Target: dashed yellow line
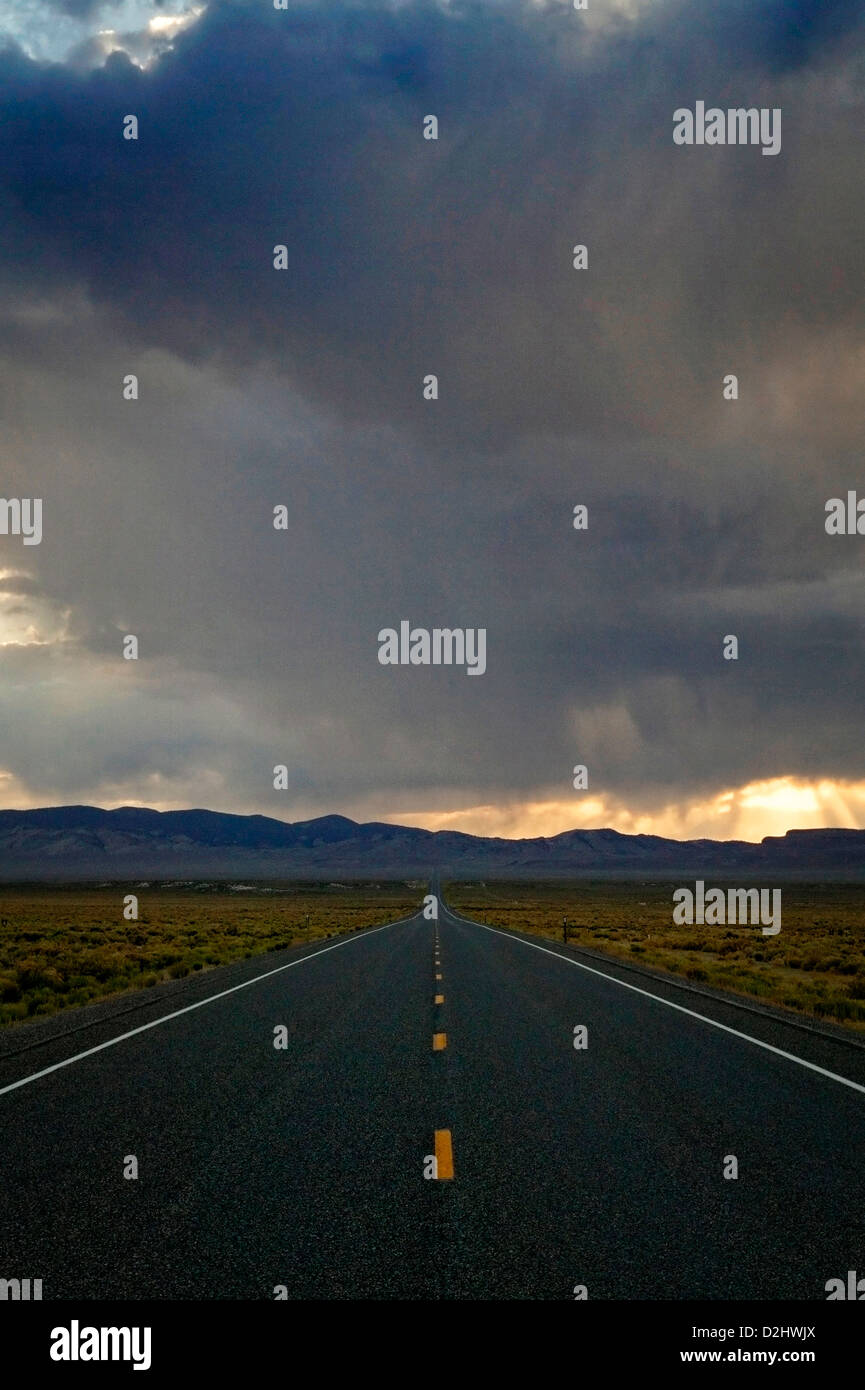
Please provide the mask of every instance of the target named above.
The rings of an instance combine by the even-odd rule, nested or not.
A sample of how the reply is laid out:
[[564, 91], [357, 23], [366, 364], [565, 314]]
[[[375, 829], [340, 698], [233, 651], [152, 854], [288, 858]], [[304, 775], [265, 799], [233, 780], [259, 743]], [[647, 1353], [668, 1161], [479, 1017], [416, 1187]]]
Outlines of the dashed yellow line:
[[452, 1140], [450, 1130], [435, 1130], [435, 1139], [436, 1173], [438, 1179], [453, 1179], [454, 1175]]
[[[439, 1180], [452, 1180], [454, 1176], [453, 1153], [451, 1131], [446, 1129], [434, 1131], [436, 1166], [436, 1175]], [[434, 974], [437, 982], [442, 980], [441, 966], [438, 935], [436, 934], [434, 956]], [[444, 1050], [447, 1045], [447, 1033], [433, 1033], [433, 1050], [437, 1051]], [[442, 1005], [444, 1001], [444, 993], [434, 993], [434, 1005]]]

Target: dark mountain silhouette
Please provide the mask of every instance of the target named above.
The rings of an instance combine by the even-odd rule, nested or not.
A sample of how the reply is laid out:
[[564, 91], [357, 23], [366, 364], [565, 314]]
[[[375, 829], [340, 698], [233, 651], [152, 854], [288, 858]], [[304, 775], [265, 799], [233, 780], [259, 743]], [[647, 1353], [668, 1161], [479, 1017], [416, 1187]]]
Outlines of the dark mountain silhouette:
[[85, 805], [0, 812], [0, 880], [73, 880], [151, 878], [347, 878], [424, 876], [433, 868], [457, 878], [700, 875], [865, 880], [865, 830], [792, 830], [782, 837], [766, 837], [760, 842], [699, 840], [680, 841], [649, 835], [626, 835], [610, 829], [568, 831], [551, 837], [514, 840], [419, 829], [375, 822], [359, 824], [339, 814], [291, 824], [261, 815], [242, 816], [199, 810], [162, 812], [130, 806], [111, 811]]

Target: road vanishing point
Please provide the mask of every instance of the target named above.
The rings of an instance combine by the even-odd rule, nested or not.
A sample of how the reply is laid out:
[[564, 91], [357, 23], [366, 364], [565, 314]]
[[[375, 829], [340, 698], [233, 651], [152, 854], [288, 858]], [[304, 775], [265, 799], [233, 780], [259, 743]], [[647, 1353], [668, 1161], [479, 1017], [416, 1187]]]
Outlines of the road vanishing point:
[[[580, 1285], [591, 1299], [825, 1299], [825, 1282], [861, 1265], [865, 1246], [865, 1049], [570, 947], [469, 921], [440, 902], [437, 922], [423, 915], [227, 967], [140, 1007], [0, 1058], [0, 1278], [42, 1278], [44, 1299], [573, 1299]], [[739, 1177], [724, 1178], [732, 1155]], [[139, 1177], [123, 1177], [134, 1156]]]

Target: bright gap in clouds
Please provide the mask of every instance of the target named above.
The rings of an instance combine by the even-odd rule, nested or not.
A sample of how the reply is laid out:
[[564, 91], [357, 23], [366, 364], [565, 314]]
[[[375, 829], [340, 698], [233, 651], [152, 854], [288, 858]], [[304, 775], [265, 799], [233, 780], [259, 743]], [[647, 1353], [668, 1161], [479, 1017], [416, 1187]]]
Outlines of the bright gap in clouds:
[[603, 794], [580, 798], [520, 802], [503, 806], [481, 805], [455, 811], [429, 813], [406, 811], [383, 817], [387, 822], [440, 830], [516, 839], [556, 835], [568, 830], [610, 828], [626, 834], [646, 834], [678, 839], [760, 840], [767, 835], [784, 835], [788, 829], [865, 828], [865, 782], [843, 782], [826, 779], [810, 782], [787, 776], [757, 781], [701, 799], [671, 803], [651, 813], [628, 809], [627, 805]]
[[[826, 779], [810, 782], [787, 776], [757, 781], [701, 799], [671, 803], [652, 813], [629, 809], [624, 802], [607, 795], [477, 805], [454, 811], [380, 811], [368, 797], [360, 806], [297, 805], [290, 810], [239, 803], [221, 773], [184, 770], [178, 777], [156, 773], [146, 778], [107, 779], [74, 799], [109, 809], [132, 805], [163, 811], [188, 809], [194, 805], [236, 814], [267, 814], [286, 821], [301, 821], [337, 811], [360, 822], [373, 820], [437, 831], [450, 831], [508, 839], [550, 837], [571, 830], [613, 829], [625, 834], [643, 834], [683, 840], [701, 839], [759, 841], [766, 835], [783, 836], [789, 829], [865, 828], [865, 781], [847, 782]], [[70, 799], [60, 790], [35, 792], [7, 769], [0, 769], [0, 809], [20, 809], [64, 803]]]
[[52, 5], [32, 0], [7, 0], [0, 8], [0, 47], [4, 38], [11, 39], [29, 57], [41, 62], [70, 62], [83, 67], [99, 66], [112, 51], [127, 51], [134, 62], [146, 67], [156, 54], [158, 44], [161, 48], [203, 13], [205, 4], [190, 6], [183, 0], [121, 0], [96, 6], [87, 14], [73, 15]]

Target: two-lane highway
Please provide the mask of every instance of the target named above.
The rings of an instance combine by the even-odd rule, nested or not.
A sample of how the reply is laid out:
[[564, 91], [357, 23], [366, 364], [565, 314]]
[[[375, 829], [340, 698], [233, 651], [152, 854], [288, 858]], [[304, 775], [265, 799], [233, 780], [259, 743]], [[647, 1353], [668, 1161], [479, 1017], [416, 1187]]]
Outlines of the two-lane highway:
[[0, 1084], [0, 1278], [42, 1278], [44, 1298], [272, 1298], [282, 1285], [290, 1298], [573, 1298], [582, 1285], [590, 1298], [825, 1298], [825, 1280], [865, 1266], [865, 1057], [861, 1051], [540, 941], [470, 923], [441, 906], [438, 922], [418, 916], [332, 944], [246, 963], [243, 980], [137, 1031], [134, 1018], [118, 1021], [106, 1047], [91, 1051], [86, 1032], [66, 1041], [62, 1067], [36, 1049], [4, 1067]]

